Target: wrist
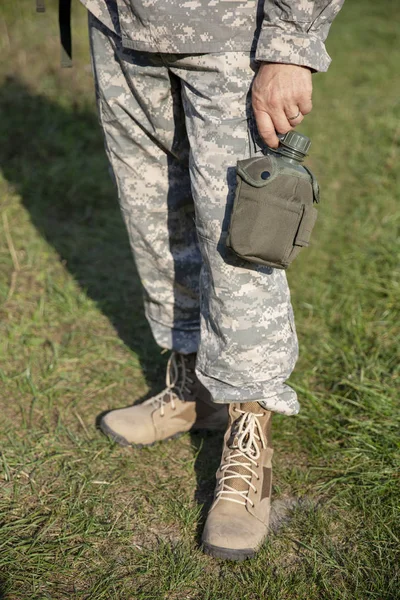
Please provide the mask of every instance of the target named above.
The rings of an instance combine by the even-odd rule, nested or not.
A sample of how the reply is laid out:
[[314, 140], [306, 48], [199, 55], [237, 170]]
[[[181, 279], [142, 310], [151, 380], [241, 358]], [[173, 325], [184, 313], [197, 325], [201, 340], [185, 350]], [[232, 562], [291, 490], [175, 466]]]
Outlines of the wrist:
[[288, 67], [290, 68], [295, 67], [307, 70], [311, 72], [312, 73], [316, 71], [309, 66], [296, 64], [294, 63], [284, 62], [268, 61], [260, 60], [256, 62], [259, 62], [260, 66], [271, 66], [275, 65], [277, 67], [282, 67], [283, 69]]

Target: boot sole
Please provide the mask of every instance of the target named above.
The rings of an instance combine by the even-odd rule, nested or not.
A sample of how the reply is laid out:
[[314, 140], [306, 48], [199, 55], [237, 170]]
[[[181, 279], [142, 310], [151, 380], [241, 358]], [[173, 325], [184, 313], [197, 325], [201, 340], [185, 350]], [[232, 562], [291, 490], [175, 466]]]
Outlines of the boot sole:
[[[124, 447], [128, 447], [128, 446], [139, 449], [145, 447], [149, 447], [153, 446], [158, 443], [158, 440], [147, 444], [138, 444], [132, 443], [127, 440], [122, 436], [116, 433], [109, 427], [108, 427], [106, 423], [101, 422], [99, 427], [104, 434], [110, 438], [115, 442]], [[186, 432], [178, 432], [178, 433], [159, 441], [166, 441], [170, 440], [175, 439], [183, 435]]]
[[257, 550], [249, 548], [243, 549], [231, 549], [222, 547], [218, 547], [208, 543], [202, 542], [202, 548], [204, 553], [218, 559], [237, 561], [243, 561], [255, 557]]
[[187, 433], [191, 431], [196, 432], [224, 431], [226, 427], [222, 428], [218, 428], [194, 427], [187, 431], [179, 432], [162, 440], [157, 440], [153, 442], [146, 444], [138, 444], [132, 443], [127, 440], [122, 436], [116, 433], [105, 423], [101, 420], [99, 427], [104, 434], [115, 442], [124, 447], [130, 446], [139, 449], [145, 447], [150, 447], [160, 442], [163, 442], [178, 438]]

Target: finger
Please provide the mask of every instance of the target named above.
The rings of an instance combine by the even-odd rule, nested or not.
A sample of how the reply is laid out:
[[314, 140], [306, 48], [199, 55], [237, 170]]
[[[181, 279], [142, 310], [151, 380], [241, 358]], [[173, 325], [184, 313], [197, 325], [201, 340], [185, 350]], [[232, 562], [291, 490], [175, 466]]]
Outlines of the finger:
[[267, 112], [254, 110], [254, 113], [257, 125], [258, 133], [269, 147], [273, 148], [277, 148], [279, 144], [279, 140], [276, 134], [275, 128], [271, 118]]
[[299, 101], [298, 106], [299, 110], [301, 111], [302, 115], [306, 115], [310, 113], [312, 109], [312, 102], [311, 98], [307, 98], [307, 99]]
[[[285, 108], [285, 113], [289, 122], [290, 123], [292, 127], [296, 127], [298, 125], [303, 121], [304, 117], [300, 110], [298, 106], [295, 106], [295, 108], [292, 104], [289, 108]], [[292, 118], [295, 117], [297, 118]]]
[[301, 124], [301, 123], [304, 119], [304, 117], [300, 112], [300, 115], [295, 119], [290, 119], [289, 121], [292, 127], [293, 128]]
[[283, 109], [271, 111], [268, 111], [274, 126], [277, 132], [281, 134], [285, 134], [293, 128], [285, 113]]

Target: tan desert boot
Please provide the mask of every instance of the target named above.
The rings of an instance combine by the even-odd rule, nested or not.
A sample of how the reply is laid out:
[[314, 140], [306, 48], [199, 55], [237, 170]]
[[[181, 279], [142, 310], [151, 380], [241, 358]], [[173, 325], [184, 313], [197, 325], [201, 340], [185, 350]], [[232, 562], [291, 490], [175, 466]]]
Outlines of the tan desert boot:
[[229, 405], [229, 423], [224, 439], [224, 444], [220, 466], [216, 474], [217, 482], [214, 500], [208, 515], [202, 538], [203, 548], [206, 553], [218, 558], [234, 560], [243, 560], [254, 556], [267, 535], [269, 520], [272, 474], [271, 419], [272, 413], [257, 402], [234, 404]]
[[166, 388], [159, 394], [139, 404], [109, 412], [102, 419], [100, 423], [101, 430], [115, 441], [122, 445], [133, 445], [139, 447], [151, 445], [158, 441], [165, 440], [176, 437], [185, 432], [202, 429], [213, 430], [225, 430], [228, 420], [228, 411], [226, 405], [214, 404], [209, 393], [196, 377], [195, 370], [196, 354], [184, 355], [173, 352], [168, 361], [166, 376]]

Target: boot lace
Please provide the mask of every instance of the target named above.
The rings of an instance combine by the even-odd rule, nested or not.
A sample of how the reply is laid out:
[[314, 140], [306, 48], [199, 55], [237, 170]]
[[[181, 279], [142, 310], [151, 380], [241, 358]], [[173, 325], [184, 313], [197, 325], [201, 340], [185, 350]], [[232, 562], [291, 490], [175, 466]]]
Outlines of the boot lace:
[[166, 385], [165, 389], [155, 396], [145, 401], [143, 404], [152, 404], [156, 409], [160, 409], [160, 416], [164, 416], [164, 406], [170, 402], [173, 411], [177, 407], [175, 401], [177, 397], [184, 402], [185, 398], [185, 392], [191, 395], [192, 391], [190, 385], [194, 384], [195, 380], [190, 376], [193, 372], [187, 364], [187, 356], [172, 351], [167, 364], [166, 375]]
[[[253, 474], [258, 481], [259, 477], [252, 467], [258, 467], [257, 461], [260, 456], [260, 446], [267, 448], [267, 442], [258, 418], [263, 416], [263, 413], [252, 413], [237, 409], [242, 415], [236, 425], [237, 429], [234, 436], [234, 441], [230, 448], [231, 452], [225, 457], [225, 461], [221, 465], [221, 470], [224, 474], [220, 481], [222, 484], [222, 489], [217, 492], [214, 505], [221, 499], [245, 505], [248, 500], [253, 507], [255, 505], [248, 497], [249, 492], [251, 487], [256, 492], [256, 487], [250, 482]], [[226, 482], [230, 481], [233, 484], [238, 479], [243, 482], [239, 487], [244, 486], [245, 490], [239, 490]]]

